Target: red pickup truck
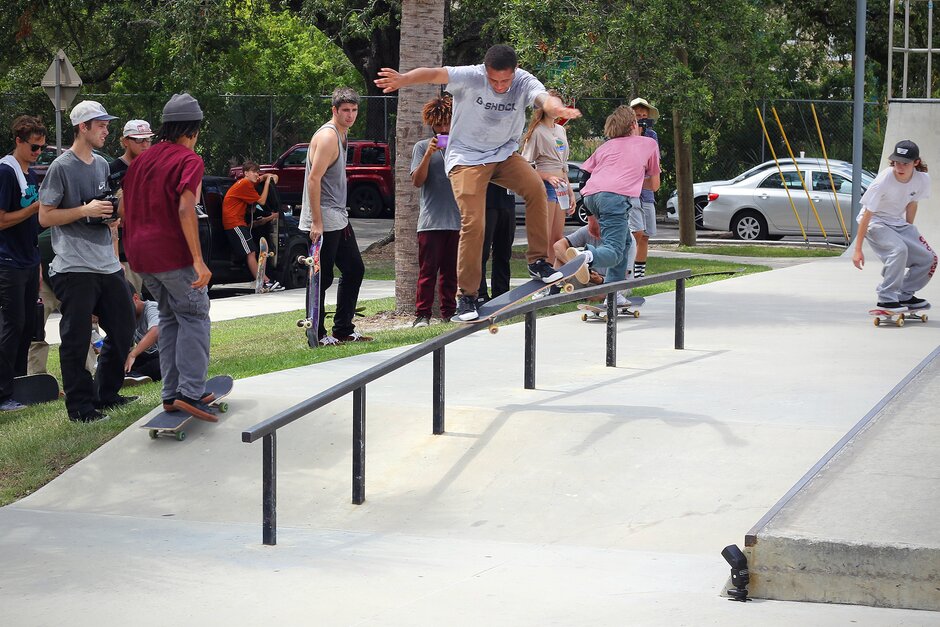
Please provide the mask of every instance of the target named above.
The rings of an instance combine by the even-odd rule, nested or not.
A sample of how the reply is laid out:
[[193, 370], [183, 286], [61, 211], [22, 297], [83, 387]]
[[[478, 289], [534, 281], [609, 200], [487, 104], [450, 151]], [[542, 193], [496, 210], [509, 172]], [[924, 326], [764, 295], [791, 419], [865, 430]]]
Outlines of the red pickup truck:
[[[375, 218], [381, 216], [385, 210], [394, 211], [394, 173], [391, 161], [389, 147], [386, 142], [365, 140], [348, 140], [346, 160], [347, 186], [347, 203], [350, 217], [365, 218]], [[304, 184], [305, 163], [309, 143], [298, 143], [282, 154], [273, 164], [261, 166], [261, 171], [276, 173], [279, 179], [277, 186], [282, 203], [300, 208]], [[230, 168], [229, 175], [236, 179], [243, 177], [242, 167]]]

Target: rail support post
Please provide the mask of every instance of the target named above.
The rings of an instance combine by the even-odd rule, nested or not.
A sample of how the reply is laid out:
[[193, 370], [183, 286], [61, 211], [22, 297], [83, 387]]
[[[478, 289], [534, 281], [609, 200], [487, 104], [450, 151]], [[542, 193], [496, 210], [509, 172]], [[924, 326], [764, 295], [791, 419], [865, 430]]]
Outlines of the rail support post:
[[685, 286], [686, 282], [684, 278], [676, 279], [675, 302], [675, 349], [680, 350], [684, 349], [685, 311], [686, 306], [685, 297]]
[[536, 349], [536, 310], [525, 313], [525, 325], [524, 338], [525, 346], [524, 350], [525, 354], [524, 359], [524, 389], [535, 389]]
[[444, 416], [445, 406], [445, 349], [443, 346], [433, 351], [433, 380], [432, 384], [433, 408], [433, 423], [432, 430], [433, 434], [438, 435], [443, 434], [445, 430], [445, 420]]
[[617, 367], [617, 322], [618, 314], [616, 304], [616, 292], [612, 292], [607, 294], [606, 305], [607, 312], [606, 329], [606, 367]]
[[276, 535], [277, 531], [276, 518], [276, 432], [264, 436], [262, 440], [263, 464], [263, 544], [272, 546], [276, 544]]
[[353, 391], [353, 438], [352, 483], [352, 504], [363, 504], [365, 498], [365, 417], [365, 396], [366, 388], [363, 386]]

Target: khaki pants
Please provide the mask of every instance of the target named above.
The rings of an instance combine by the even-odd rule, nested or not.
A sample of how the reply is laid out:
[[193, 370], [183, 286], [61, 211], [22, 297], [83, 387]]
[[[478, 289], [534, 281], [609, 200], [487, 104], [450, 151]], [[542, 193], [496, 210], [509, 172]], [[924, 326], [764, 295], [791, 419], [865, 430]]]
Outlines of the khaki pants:
[[526, 229], [528, 242], [527, 257], [528, 264], [548, 257], [549, 243], [549, 227], [547, 197], [542, 179], [521, 155], [514, 153], [503, 162], [472, 166], [455, 166], [449, 175], [456, 201], [461, 213], [461, 228], [458, 248], [457, 271], [458, 291], [460, 295], [476, 296], [480, 285], [482, 270], [482, 249], [485, 233], [485, 205], [487, 184], [492, 182], [519, 194], [526, 200]]

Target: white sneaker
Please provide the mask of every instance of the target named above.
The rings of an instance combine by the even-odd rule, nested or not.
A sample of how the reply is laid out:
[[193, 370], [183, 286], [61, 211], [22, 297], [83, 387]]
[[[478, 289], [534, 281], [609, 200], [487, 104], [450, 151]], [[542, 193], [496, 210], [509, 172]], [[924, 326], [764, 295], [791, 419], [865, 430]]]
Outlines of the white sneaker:
[[322, 346], [334, 346], [339, 345], [342, 343], [331, 335], [327, 335], [319, 339], [319, 344]]
[[573, 260], [580, 254], [584, 254], [586, 256], [586, 260], [576, 272], [575, 277], [580, 283], [587, 285], [590, 280], [590, 273], [588, 265], [593, 258], [593, 254], [588, 250], [581, 251], [573, 247], [569, 247], [564, 254], [566, 262]]
[[627, 300], [622, 294], [618, 292], [616, 296], [616, 306], [619, 308], [626, 307], [630, 304]]

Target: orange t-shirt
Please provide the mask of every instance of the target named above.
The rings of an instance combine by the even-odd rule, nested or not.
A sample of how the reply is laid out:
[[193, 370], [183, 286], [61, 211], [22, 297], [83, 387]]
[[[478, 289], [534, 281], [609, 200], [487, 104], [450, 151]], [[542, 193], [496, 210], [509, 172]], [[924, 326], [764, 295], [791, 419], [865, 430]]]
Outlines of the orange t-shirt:
[[257, 202], [261, 198], [253, 184], [246, 178], [242, 178], [229, 188], [225, 195], [222, 205], [222, 216], [223, 228], [227, 230], [242, 226], [247, 226], [246, 217], [246, 212], [249, 205]]

